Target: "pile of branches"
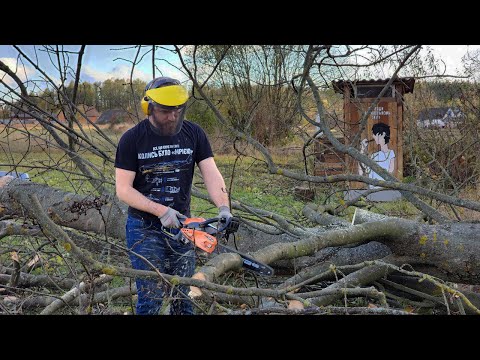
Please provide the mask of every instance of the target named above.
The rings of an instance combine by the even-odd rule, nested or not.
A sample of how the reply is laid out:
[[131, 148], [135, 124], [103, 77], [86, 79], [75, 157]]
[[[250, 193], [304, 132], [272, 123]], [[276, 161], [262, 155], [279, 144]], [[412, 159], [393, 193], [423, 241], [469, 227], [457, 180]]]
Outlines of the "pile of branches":
[[[2, 253], [10, 255], [0, 268], [0, 312], [5, 313], [35, 313], [113, 314], [134, 312], [135, 278], [152, 278], [172, 288], [180, 284], [190, 285], [190, 292], [182, 295], [192, 298], [197, 314], [440, 314], [480, 314], [480, 297], [472, 285], [480, 285], [480, 242], [478, 238], [480, 223], [452, 223], [429, 225], [423, 222], [383, 216], [358, 208], [351, 223], [323, 211], [313, 204], [306, 205], [302, 213], [315, 227], [296, 226], [277, 215], [264, 211], [263, 216], [272, 220], [267, 224], [254, 223], [244, 218], [242, 239], [239, 243], [240, 250], [246, 250], [258, 260], [275, 267], [275, 277], [258, 277], [242, 269], [242, 259], [236, 254], [230, 253], [200, 258], [200, 266], [192, 278], [183, 278], [161, 273], [156, 269], [141, 271], [130, 269], [122, 232], [127, 210], [112, 197], [94, 197], [71, 194], [41, 184], [10, 178], [0, 186], [0, 201], [2, 205], [2, 238], [19, 235], [25, 242], [2, 247]], [[58, 276], [53, 269], [55, 256], [67, 271]], [[234, 209], [245, 211], [245, 206], [233, 202]], [[23, 222], [7, 220], [10, 216]], [[261, 236], [262, 242], [254, 241]], [[166, 307], [171, 299], [166, 298]]]

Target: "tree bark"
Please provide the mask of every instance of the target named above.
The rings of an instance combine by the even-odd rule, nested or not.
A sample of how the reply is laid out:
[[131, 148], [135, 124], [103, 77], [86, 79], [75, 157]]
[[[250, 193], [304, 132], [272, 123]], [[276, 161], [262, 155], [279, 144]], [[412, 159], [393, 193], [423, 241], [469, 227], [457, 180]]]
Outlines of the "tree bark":
[[428, 225], [409, 220], [401, 219], [376, 214], [357, 208], [354, 218], [356, 222], [364, 224], [369, 223], [373, 224], [392, 223], [392, 226], [398, 226], [408, 231], [399, 232], [397, 237], [378, 239], [389, 247], [396, 256], [407, 256], [418, 260], [419, 267], [415, 269], [421, 272], [425, 272], [448, 281], [470, 284], [479, 284], [480, 280], [480, 223], [452, 222], [439, 225]]

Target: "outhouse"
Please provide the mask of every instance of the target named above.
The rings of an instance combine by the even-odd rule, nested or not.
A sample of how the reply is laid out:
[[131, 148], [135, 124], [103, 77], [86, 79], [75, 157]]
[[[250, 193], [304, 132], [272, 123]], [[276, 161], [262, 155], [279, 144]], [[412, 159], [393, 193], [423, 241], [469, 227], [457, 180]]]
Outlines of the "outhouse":
[[[403, 176], [403, 116], [404, 94], [413, 92], [415, 78], [396, 78], [388, 87], [371, 110], [362, 133], [355, 140], [355, 135], [359, 133], [361, 119], [375, 101], [390, 79], [372, 80], [358, 80], [354, 81], [340, 80], [332, 83], [335, 92], [343, 94], [343, 106], [344, 122], [335, 130], [335, 135], [343, 144], [350, 145], [355, 141], [357, 150], [361, 150], [363, 144], [363, 152], [400, 180]], [[350, 174], [359, 174], [373, 178], [379, 178], [375, 172], [361, 165], [353, 158], [337, 152], [326, 139], [321, 139], [316, 145], [319, 153], [316, 157], [315, 170], [315, 175], [332, 175], [341, 173]], [[352, 189], [368, 188], [366, 184], [359, 182], [350, 182], [348, 186]]]

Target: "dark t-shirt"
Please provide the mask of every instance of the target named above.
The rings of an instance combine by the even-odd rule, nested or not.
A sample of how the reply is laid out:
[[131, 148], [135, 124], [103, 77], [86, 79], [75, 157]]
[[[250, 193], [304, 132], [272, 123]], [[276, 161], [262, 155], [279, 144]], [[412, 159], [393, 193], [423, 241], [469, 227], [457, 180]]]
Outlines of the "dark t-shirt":
[[[153, 132], [149, 120], [145, 119], [122, 135], [117, 147], [115, 163], [115, 167], [137, 172], [132, 186], [148, 198], [158, 203], [175, 209], [186, 216], [190, 216], [190, 197], [192, 181], [194, 170], [194, 164], [214, 155], [206, 134], [200, 126], [184, 119], [181, 130], [176, 136], [161, 136]], [[148, 219], [156, 219], [154, 215], [129, 207], [129, 214]]]

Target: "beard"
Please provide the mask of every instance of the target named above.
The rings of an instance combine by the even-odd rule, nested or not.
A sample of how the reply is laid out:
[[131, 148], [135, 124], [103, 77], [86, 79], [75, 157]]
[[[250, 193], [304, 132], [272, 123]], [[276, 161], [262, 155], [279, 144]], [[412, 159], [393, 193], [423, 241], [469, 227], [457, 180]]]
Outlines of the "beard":
[[156, 114], [152, 114], [152, 117], [149, 119], [152, 126], [152, 130], [157, 134], [161, 136], [173, 136], [179, 133], [183, 124], [185, 110], [183, 110], [178, 117], [173, 120], [166, 120], [164, 119], [161, 121], [158, 119]]

